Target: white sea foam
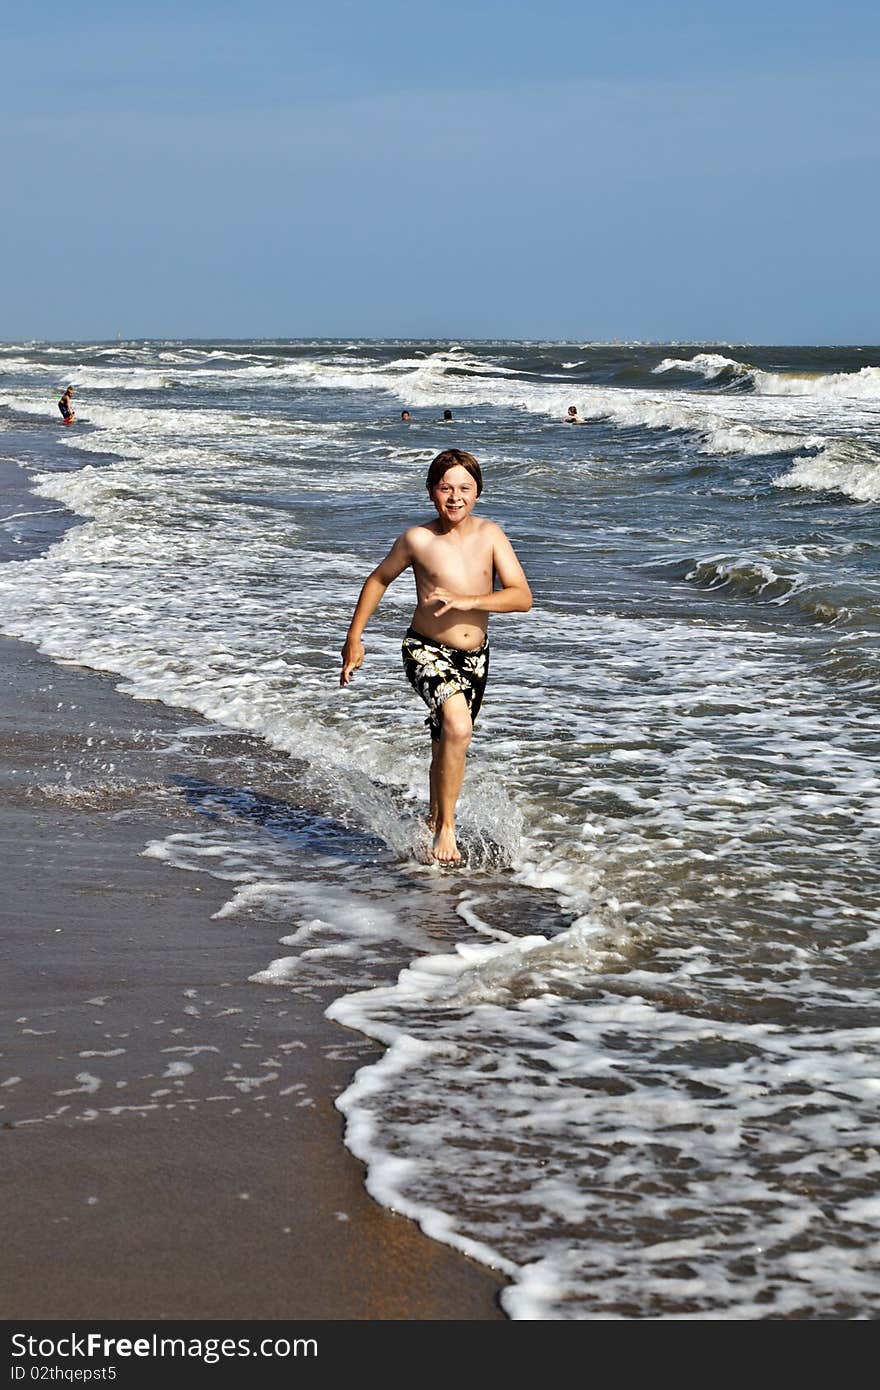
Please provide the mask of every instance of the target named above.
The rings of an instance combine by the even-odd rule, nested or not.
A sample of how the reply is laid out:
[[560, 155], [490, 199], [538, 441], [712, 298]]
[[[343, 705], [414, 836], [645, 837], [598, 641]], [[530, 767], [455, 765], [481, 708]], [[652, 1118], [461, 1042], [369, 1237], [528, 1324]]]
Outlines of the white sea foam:
[[766, 395], [796, 395], [807, 394], [833, 399], [847, 400], [860, 398], [870, 403], [880, 403], [880, 367], [868, 366], [857, 371], [831, 374], [770, 373], [756, 370], [753, 374], [756, 389]]
[[[880, 1279], [868, 1264], [857, 1269], [840, 1260], [833, 1212], [822, 1194], [821, 1171], [831, 1163], [859, 1173], [860, 1157], [847, 1151], [848, 1123], [837, 1118], [829, 1087], [859, 1088], [872, 1074], [870, 1054], [878, 1030], [857, 1030], [807, 1041], [799, 1033], [692, 1014], [641, 997], [588, 1003], [529, 998], [513, 1011], [483, 1005], [474, 1016], [438, 1018], [432, 995], [421, 1007], [410, 978], [403, 986], [344, 999], [330, 1011], [340, 1021], [376, 1036], [396, 1053], [394, 1121], [384, 1107], [388, 1078], [362, 1071], [339, 1104], [348, 1117], [350, 1146], [381, 1176], [382, 1200], [431, 1226], [436, 1211], [452, 1207], [448, 1185], [466, 1162], [470, 1197], [467, 1222], [449, 1224], [439, 1237], [465, 1250], [472, 1244], [495, 1251], [494, 1262], [517, 1281], [502, 1299], [511, 1316], [525, 1318], [664, 1316], [749, 1318], [795, 1314], [852, 1300], [864, 1308], [880, 1293]], [[789, 1279], [790, 1260], [805, 1243], [814, 1255], [812, 1280]], [[866, 1171], [880, 1172], [875, 1148], [880, 1132], [864, 1109], [860, 1139], [870, 1150]], [[441, 1125], [442, 1102], [430, 1099], [431, 1086], [458, 1098], [455, 1125]], [[748, 1138], [777, 1131], [762, 1165], [751, 1160]], [[536, 1066], [529, 1079], [511, 1058], [529, 1055]], [[657, 1233], [647, 1245], [636, 1235], [643, 1221]], [[852, 1216], [863, 1225], [874, 1213], [857, 1205]], [[719, 1061], [700, 1066], [697, 1057], [714, 1051]], [[511, 1190], [504, 1206], [492, 1194]]]
[[[502, 942], [463, 939], [452, 953], [423, 955], [403, 970], [395, 984], [363, 987], [391, 945], [414, 946], [431, 897], [395, 890], [388, 870], [379, 870], [369, 889], [350, 863], [324, 863], [328, 878], [309, 881], [294, 849], [284, 856], [253, 840], [251, 863], [276, 876], [237, 889], [234, 912], [266, 911], [296, 924], [288, 953], [254, 978], [259, 984], [295, 989], [330, 984], [353, 990], [332, 1004], [329, 1016], [380, 1041], [388, 1050], [381, 1061], [361, 1070], [340, 1101], [349, 1146], [368, 1166], [368, 1187], [376, 1199], [416, 1219], [428, 1234], [502, 1270], [513, 1282], [502, 1301], [514, 1318], [728, 1317], [806, 1316], [872, 1306], [880, 1290], [875, 1263], [843, 1259], [838, 1221], [851, 1222], [861, 1235], [873, 1225], [876, 1205], [862, 1199], [836, 1201], [825, 1175], [835, 1173], [835, 1191], [880, 1175], [874, 1057], [880, 1029], [749, 1021], [735, 1002], [754, 987], [728, 974], [723, 991], [711, 938], [654, 951], [650, 971], [622, 953], [596, 953], [596, 935], [577, 926], [553, 938], [533, 936]], [[172, 861], [243, 879], [242, 842], [226, 829], [173, 837], [166, 847]], [[775, 940], [780, 997], [816, 998], [821, 966], [815, 952], [791, 947], [782, 915]], [[811, 1252], [809, 1281], [796, 1272], [803, 1252]], [[375, 913], [377, 890], [388, 905]]]
[[72, 382], [78, 389], [85, 388], [91, 390], [159, 390], [170, 384], [167, 374], [139, 367], [97, 366], [85, 363], [51, 363], [35, 362], [26, 358], [19, 359], [3, 358], [0, 362], [0, 372], [18, 375], [34, 376], [47, 378], [47, 390], [51, 391], [54, 385], [59, 391]]
[[728, 372], [735, 377], [745, 380], [752, 378], [752, 369], [745, 364], [716, 353], [697, 353], [690, 359], [672, 358], [665, 358], [653, 369], [654, 373], [661, 374], [674, 370], [693, 373], [702, 376], [708, 381], [714, 380], [723, 373]]
[[815, 456], [799, 456], [795, 458], [793, 466], [775, 480], [775, 486], [782, 488], [793, 488], [816, 492], [836, 492], [860, 502], [880, 502], [880, 452], [857, 442], [840, 441], [823, 449]]

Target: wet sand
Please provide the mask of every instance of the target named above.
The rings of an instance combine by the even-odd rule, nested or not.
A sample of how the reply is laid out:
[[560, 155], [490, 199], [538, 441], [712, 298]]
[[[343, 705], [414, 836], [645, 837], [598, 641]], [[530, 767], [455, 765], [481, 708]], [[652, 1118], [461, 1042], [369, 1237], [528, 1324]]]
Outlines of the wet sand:
[[424, 1237], [412, 1223], [379, 1207], [364, 1193], [362, 1167], [342, 1146], [342, 1120], [333, 1103], [357, 1066], [377, 1055], [372, 1044], [323, 1018], [325, 999], [247, 982], [271, 957], [280, 927], [254, 916], [211, 919], [229, 895], [228, 884], [174, 869], [141, 853], [148, 842], [194, 826], [197, 816], [172, 779], [239, 774], [250, 753], [272, 775], [272, 753], [253, 741], [201, 725], [196, 717], [121, 695], [110, 677], [50, 662], [27, 644], [2, 638], [0, 656], [5, 697], [0, 722], [0, 844], [5, 954], [0, 1032], [0, 1131], [4, 1149], [5, 1267], [0, 1316], [7, 1319], [497, 1319], [501, 1278]]

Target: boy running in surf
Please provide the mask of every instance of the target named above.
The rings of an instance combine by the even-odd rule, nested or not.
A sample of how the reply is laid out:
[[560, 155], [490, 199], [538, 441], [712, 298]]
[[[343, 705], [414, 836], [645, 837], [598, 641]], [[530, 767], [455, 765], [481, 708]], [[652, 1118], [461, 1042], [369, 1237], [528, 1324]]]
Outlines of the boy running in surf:
[[497, 524], [472, 514], [483, 485], [479, 463], [468, 453], [454, 448], [441, 452], [430, 465], [425, 485], [438, 517], [405, 530], [363, 585], [342, 651], [341, 686], [347, 685], [364, 660], [363, 631], [390, 584], [411, 565], [416, 582], [417, 602], [410, 627], [403, 640], [403, 660], [407, 678], [430, 709], [428, 722], [432, 740], [429, 825], [434, 833], [433, 859], [451, 865], [461, 861], [455, 833], [455, 812], [464, 777], [466, 753], [485, 689], [489, 664], [488, 622], [490, 613], [529, 611], [533, 602], [530, 588], [510, 542]]

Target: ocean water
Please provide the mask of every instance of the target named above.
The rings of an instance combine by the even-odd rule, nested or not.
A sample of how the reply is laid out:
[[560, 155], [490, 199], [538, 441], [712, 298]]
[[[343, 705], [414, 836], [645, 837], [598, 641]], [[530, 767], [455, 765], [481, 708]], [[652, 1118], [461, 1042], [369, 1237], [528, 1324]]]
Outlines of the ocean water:
[[[264, 984], [331, 997], [330, 1016], [386, 1045], [382, 1061], [361, 1069], [340, 1101], [349, 1147], [366, 1162], [369, 1192], [441, 1239], [508, 1273], [503, 1305], [512, 1318], [875, 1318], [880, 1312], [880, 696], [880, 349], [659, 345], [324, 342], [13, 344], [0, 348], [0, 453], [21, 459], [32, 478], [34, 504], [1, 517], [0, 629], [35, 642], [52, 657], [115, 673], [129, 694], [192, 709], [288, 754], [289, 783], [266, 797], [255, 783], [204, 796], [205, 821], [146, 850], [176, 867], [228, 880], [227, 914], [265, 932]], [[460, 821], [466, 865], [454, 871], [422, 865], [428, 747], [423, 710], [403, 678], [398, 647], [414, 601], [410, 574], [392, 587], [367, 632], [367, 663], [348, 691], [337, 689], [340, 647], [361, 582], [405, 525], [427, 514], [423, 478], [433, 454], [452, 445], [473, 451], [485, 469], [482, 511], [506, 527], [534, 587], [534, 611], [492, 619], [493, 673], [471, 752]], [[78, 425], [64, 430], [54, 402], [68, 381], [77, 386]], [[32, 543], [51, 519], [76, 521], [35, 559]], [[561, 423], [573, 403], [586, 423]]]

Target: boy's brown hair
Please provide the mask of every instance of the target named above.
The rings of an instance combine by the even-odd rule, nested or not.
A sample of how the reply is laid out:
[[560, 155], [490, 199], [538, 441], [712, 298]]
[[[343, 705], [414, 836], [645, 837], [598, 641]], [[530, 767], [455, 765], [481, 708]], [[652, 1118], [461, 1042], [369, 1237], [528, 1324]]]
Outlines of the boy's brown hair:
[[457, 465], [462, 466], [474, 478], [477, 488], [477, 497], [481, 495], [483, 487], [482, 475], [480, 465], [471, 454], [459, 449], [448, 449], [443, 451], [434, 458], [430, 464], [426, 480], [426, 487], [429, 493], [437, 486], [447, 470]]

